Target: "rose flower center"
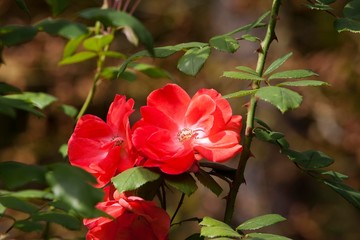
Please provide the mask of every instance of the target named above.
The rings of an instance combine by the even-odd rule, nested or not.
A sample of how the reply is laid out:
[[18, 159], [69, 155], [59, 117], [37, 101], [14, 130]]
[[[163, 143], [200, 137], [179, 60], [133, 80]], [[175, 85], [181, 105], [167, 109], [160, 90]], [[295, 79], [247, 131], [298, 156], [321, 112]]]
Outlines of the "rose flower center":
[[178, 142], [183, 142], [189, 139], [193, 136], [194, 133], [192, 129], [188, 128], [184, 128], [180, 130], [177, 134], [177, 139], [180, 141]]

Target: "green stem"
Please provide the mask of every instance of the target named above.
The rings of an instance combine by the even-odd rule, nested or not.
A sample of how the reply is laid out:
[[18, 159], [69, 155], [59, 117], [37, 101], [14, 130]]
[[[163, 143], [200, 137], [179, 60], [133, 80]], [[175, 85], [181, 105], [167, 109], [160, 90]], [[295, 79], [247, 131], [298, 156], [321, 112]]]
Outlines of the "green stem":
[[[243, 148], [236, 173], [235, 178], [232, 183], [227, 198], [224, 220], [225, 223], [230, 224], [232, 220], [234, 212], [236, 199], [237, 194], [241, 184], [245, 183], [244, 172], [246, 167], [247, 161], [251, 156], [251, 147], [253, 136], [254, 120], [257, 103], [257, 98], [253, 95], [250, 100], [247, 116]], [[275, 28], [278, 16], [279, 9], [281, 4], [281, 0], [273, 0], [270, 18], [265, 37], [260, 46], [256, 70], [259, 76], [263, 75], [264, 68], [267, 55], [271, 42], [276, 39], [275, 32]], [[252, 86], [253, 89], [257, 89], [260, 88], [260, 82], [254, 82]]]
[[172, 223], [171, 226], [171, 227], [176, 225], [180, 225], [185, 222], [193, 221], [197, 221], [199, 223], [203, 220], [200, 218], [194, 217], [192, 218], [186, 219], [176, 223]]
[[181, 207], [183, 203], [185, 195], [183, 192], [182, 194], [177, 207], [171, 219], [170, 223], [172, 223]]
[[[99, 56], [97, 62], [97, 66], [95, 75], [93, 81], [92, 86], [88, 93], [87, 97], [78, 114], [76, 117], [76, 121], [78, 121], [79, 120], [81, 116], [83, 116], [91, 103], [94, 97], [97, 87], [98, 86], [100, 82], [99, 81], [101, 78], [101, 73], [103, 69], [104, 63], [106, 58], [105, 54], [99, 54]], [[98, 34], [100, 30], [100, 26], [98, 21], [95, 26], [95, 33]], [[108, 51], [109, 47], [109, 45], [105, 45], [107, 46], [104, 46], [103, 51], [104, 53]]]

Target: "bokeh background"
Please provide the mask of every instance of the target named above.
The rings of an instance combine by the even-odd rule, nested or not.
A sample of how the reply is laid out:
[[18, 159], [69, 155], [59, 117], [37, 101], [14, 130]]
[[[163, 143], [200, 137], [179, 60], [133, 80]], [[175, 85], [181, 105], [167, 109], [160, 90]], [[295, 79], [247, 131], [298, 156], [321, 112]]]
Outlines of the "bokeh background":
[[[346, 183], [356, 189], [360, 188], [360, 34], [338, 33], [332, 27], [334, 17], [324, 12], [312, 11], [305, 7], [306, 1], [290, 0], [282, 3], [276, 34], [279, 41], [273, 42], [268, 58], [268, 63], [292, 51], [294, 56], [283, 66], [283, 70], [304, 68], [313, 70], [320, 74], [320, 79], [329, 83], [331, 87], [298, 89], [305, 96], [301, 108], [282, 114], [268, 103], [260, 103], [257, 110], [257, 117], [265, 121], [275, 130], [285, 133], [292, 147], [297, 150], [318, 149], [333, 157], [337, 161], [330, 168], [350, 176]], [[68, 66], [58, 66], [66, 40], [40, 32], [33, 41], [19, 46], [3, 49], [4, 64], [0, 66], [0, 81], [14, 85], [25, 91], [39, 91], [51, 94], [58, 98], [58, 102], [45, 110], [47, 118], [41, 118], [19, 111], [16, 120], [0, 114], [0, 161], [12, 160], [32, 164], [45, 164], [67, 160], [62, 158], [58, 151], [59, 147], [67, 142], [75, 123], [59, 109], [60, 104], [70, 104], [80, 109], [90, 87], [95, 69], [95, 60]], [[268, 213], [279, 213], [288, 220], [263, 231], [280, 234], [296, 239], [346, 239], [353, 240], [360, 239], [360, 212], [327, 187], [302, 173], [286, 158], [278, 153], [278, 149], [255, 139], [252, 150], [255, 156], [249, 162], [245, 173], [247, 184], [242, 186], [239, 193], [234, 222], [234, 226], [249, 218]], [[271, 1], [235, 0], [167, 0], [149, 1], [143, 0], [134, 15], [141, 20], [153, 35], [156, 47], [194, 41], [207, 42], [210, 37], [224, 33], [255, 20], [270, 8]], [[244, 65], [252, 67], [256, 66], [258, 44], [242, 41], [239, 51], [233, 55], [214, 51], [198, 76], [192, 77], [185, 76], [176, 69], [178, 54], [163, 60], [145, 59], [141, 61], [162, 67], [174, 76], [174, 81], [192, 94], [202, 87], [213, 88], [224, 94], [247, 88], [244, 82], [219, 77], [223, 71], [233, 70], [235, 66]], [[105, 118], [109, 104], [117, 93], [124, 94], [136, 100], [136, 109], [145, 104], [147, 94], [167, 83], [170, 79], [152, 79], [139, 73], [137, 81], [130, 82], [125, 80], [103, 81], [88, 112]], [[49, 6], [42, 0], [27, 1], [31, 14], [31, 18], [21, 11], [13, 0], [0, 0], [0, 25], [17, 24], [26, 25], [35, 23], [52, 15]], [[184, 218], [210, 216], [221, 219], [225, 201], [215, 196], [206, 189], [200, 188], [194, 195], [186, 199], [178, 219]], [[77, 11], [92, 6], [101, 6], [101, 1], [91, 0], [79, 0], [71, 3], [69, 8], [59, 17], [77, 20]], [[198, 229], [195, 222], [182, 224], [171, 232], [171, 239], [184, 239]], [[141, 49], [128, 43], [122, 34], [118, 34], [112, 49], [131, 55]], [[234, 113], [244, 115], [247, 98], [230, 99]], [[63, 238], [71, 239], [81, 236], [82, 232], [72, 232], [54, 225], [52, 231]], [[170, 193], [170, 209], [175, 207], [180, 196]], [[18, 233], [14, 235], [14, 239], [30, 239], [34, 236]], [[340, 15], [344, 0], [334, 6], [334, 13]], [[258, 30], [253, 33], [263, 38], [264, 30]], [[133, 122], [140, 118], [138, 110], [132, 117]], [[119, 65], [119, 61], [108, 61], [107, 65]], [[236, 166], [236, 159], [226, 164], [230, 166]], [[228, 190], [226, 184], [222, 184], [224, 189], [223, 198]]]

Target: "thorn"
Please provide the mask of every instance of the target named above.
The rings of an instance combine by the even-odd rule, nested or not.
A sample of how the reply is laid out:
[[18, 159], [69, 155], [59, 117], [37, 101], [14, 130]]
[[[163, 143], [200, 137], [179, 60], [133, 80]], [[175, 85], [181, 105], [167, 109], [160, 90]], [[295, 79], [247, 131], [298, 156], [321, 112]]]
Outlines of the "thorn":
[[261, 46], [255, 51], [258, 53], [264, 53], [264, 52]]
[[244, 103], [242, 107], [246, 107], [244, 108], [248, 109], [250, 105], [250, 102], [246, 102], [245, 105]]

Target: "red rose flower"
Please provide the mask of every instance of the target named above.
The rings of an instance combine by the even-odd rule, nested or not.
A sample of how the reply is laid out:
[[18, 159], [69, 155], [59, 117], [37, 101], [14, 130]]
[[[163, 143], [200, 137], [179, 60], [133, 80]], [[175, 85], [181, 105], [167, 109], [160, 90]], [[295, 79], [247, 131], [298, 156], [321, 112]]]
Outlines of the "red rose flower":
[[102, 217], [91, 219], [85, 219], [84, 224], [89, 230], [86, 236], [86, 240], [132, 240], [136, 239], [157, 240], [163, 240], [167, 239], [170, 227], [170, 219], [167, 213], [161, 208], [157, 207], [155, 203], [151, 201], [146, 201], [141, 198], [132, 196], [130, 197], [125, 197], [124, 195], [114, 194], [115, 200], [98, 203], [97, 208], [112, 216], [114, 219]]
[[134, 103], [133, 99], [126, 100], [125, 96], [116, 95], [114, 100], [110, 106], [107, 116], [106, 123], [101, 119], [96, 116], [88, 114], [81, 117], [77, 123], [74, 131], [68, 142], [68, 155], [71, 164], [82, 168], [95, 176], [98, 182], [98, 188], [106, 185], [115, 174], [123, 171], [133, 166], [137, 156], [131, 142], [131, 136], [129, 120], [129, 115], [134, 111], [133, 108]]
[[169, 84], [162, 88], [154, 91], [147, 97], [147, 105], [141, 108], [142, 119], [134, 126], [133, 142], [138, 151], [147, 158], [138, 164], [148, 167], [158, 167], [164, 172], [170, 174], [179, 174], [189, 170], [196, 162], [202, 158], [216, 162], [222, 162], [231, 158], [242, 150], [242, 146], [239, 144], [240, 138], [241, 120], [241, 116], [232, 116], [232, 111], [228, 102], [216, 91], [212, 89], [203, 89], [198, 91], [192, 98], [181, 88], [174, 84]]

